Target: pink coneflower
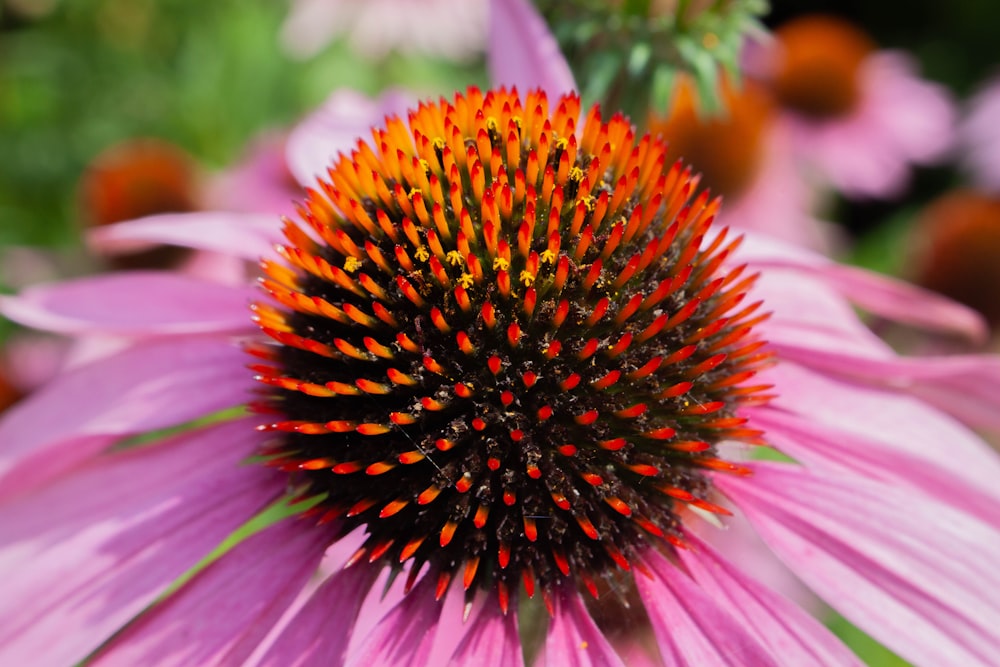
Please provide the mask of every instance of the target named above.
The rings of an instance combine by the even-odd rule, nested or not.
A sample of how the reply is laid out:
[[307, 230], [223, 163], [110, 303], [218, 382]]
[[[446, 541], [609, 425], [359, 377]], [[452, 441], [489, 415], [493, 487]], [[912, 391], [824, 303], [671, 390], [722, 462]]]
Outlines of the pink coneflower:
[[769, 93], [757, 82], [748, 79], [736, 87], [724, 77], [720, 84], [720, 97], [724, 107], [717, 115], [710, 115], [700, 107], [691, 79], [680, 77], [670, 107], [665, 115], [651, 114], [649, 121], [649, 130], [669, 138], [669, 156], [699, 166], [702, 186], [723, 197], [727, 203], [721, 222], [743, 229], [755, 230], [801, 246], [829, 251], [835, 243], [830, 229], [812, 216], [816, 198], [815, 188], [804, 175], [794, 156], [789, 130], [777, 120], [777, 108]]
[[[301, 204], [298, 218], [268, 230], [211, 214], [189, 233], [189, 244], [261, 259], [263, 291], [171, 274], [120, 274], [44, 286], [1, 304], [26, 324], [67, 334], [101, 332], [132, 337], [129, 348], [62, 377], [9, 412], [1, 423], [0, 556], [8, 576], [0, 605], [0, 658], [9, 664], [168, 664], [521, 665], [537, 654], [549, 665], [617, 665], [622, 652], [657, 664], [850, 665], [858, 662], [820, 623], [743, 572], [739, 553], [722, 553], [695, 536], [694, 525], [740, 512], [787, 565], [835, 609], [918, 665], [987, 664], [1000, 650], [1000, 606], [987, 592], [1000, 586], [997, 480], [1000, 464], [979, 438], [931, 405], [957, 406], [938, 395], [915, 398], [928, 384], [953, 388], [968, 416], [996, 413], [999, 393], [974, 390], [999, 375], [995, 358], [924, 360], [897, 358], [857, 319], [843, 293], [879, 312], [974, 331], [979, 323], [962, 309], [914, 290], [751, 236], [742, 244], [711, 224], [720, 204], [693, 191], [691, 170], [667, 160], [664, 142], [636, 134], [623, 117], [581, 112], [578, 97], [470, 91], [397, 117], [335, 164]], [[302, 501], [296, 512], [202, 562], [230, 533], [284, 495]], [[753, 450], [775, 447], [795, 463], [757, 463]], [[158, 241], [161, 229], [139, 220], [126, 233]], [[327, 553], [324, 581], [296, 601]]]
[[775, 44], [751, 63], [773, 90], [784, 108], [784, 120], [792, 134], [791, 144], [800, 158], [815, 171], [815, 176], [850, 197], [893, 197], [905, 189], [912, 164], [929, 163], [944, 157], [954, 140], [955, 109], [945, 88], [918, 78], [912, 58], [900, 52], [877, 51], [871, 39], [851, 24], [832, 16], [814, 15], [796, 18], [775, 30]]
[[369, 57], [383, 57], [393, 50], [438, 56], [456, 60], [466, 59], [482, 51], [486, 40], [487, 1], [483, 0], [295, 0], [282, 29], [282, 43], [290, 54], [304, 58], [313, 56], [339, 35], [345, 35], [354, 50]]

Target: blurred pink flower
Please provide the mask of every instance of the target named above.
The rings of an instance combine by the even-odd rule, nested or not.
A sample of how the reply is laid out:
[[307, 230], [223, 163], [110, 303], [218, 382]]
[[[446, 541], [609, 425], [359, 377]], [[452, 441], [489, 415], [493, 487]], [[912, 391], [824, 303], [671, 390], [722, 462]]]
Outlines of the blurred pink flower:
[[974, 184], [985, 192], [1000, 194], [1000, 116], [1000, 76], [985, 84], [969, 103], [967, 113], [960, 127], [962, 156]]
[[834, 17], [815, 15], [797, 18], [777, 28], [773, 44], [752, 51], [748, 67], [771, 86], [784, 109], [782, 116], [798, 160], [813, 171], [813, 177], [851, 197], [896, 197], [906, 188], [912, 164], [929, 164], [945, 157], [955, 141], [956, 111], [946, 88], [919, 78], [912, 58], [902, 53], [876, 50], [869, 38], [852, 25]]
[[483, 51], [486, 37], [487, 0], [294, 0], [291, 11], [282, 29], [281, 39], [286, 51], [293, 56], [304, 58], [313, 57], [335, 38], [345, 34], [353, 50], [372, 58], [383, 57], [394, 50], [406, 53], [421, 53], [457, 60], [466, 59]]
[[695, 88], [689, 79], [680, 77], [666, 115], [652, 114], [649, 119], [650, 131], [670, 138], [670, 159], [681, 159], [697, 167], [702, 177], [701, 185], [726, 201], [725, 210], [720, 213], [720, 222], [741, 229], [755, 230], [798, 245], [829, 252], [836, 246], [836, 239], [831, 227], [812, 216], [818, 195], [809, 179], [805, 178], [793, 152], [790, 133], [785, 125], [779, 123], [774, 102], [766, 91], [755, 81], [744, 81], [737, 88], [724, 78], [720, 85], [720, 94], [724, 107], [717, 115], [709, 115], [699, 107]]

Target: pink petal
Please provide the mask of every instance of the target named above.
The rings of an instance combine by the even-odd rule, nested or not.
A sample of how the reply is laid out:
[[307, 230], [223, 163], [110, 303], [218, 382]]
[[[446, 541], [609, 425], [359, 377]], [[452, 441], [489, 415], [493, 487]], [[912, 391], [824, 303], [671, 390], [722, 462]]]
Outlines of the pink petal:
[[537, 88], [545, 92], [551, 99], [576, 90], [576, 84], [568, 64], [562, 54], [555, 38], [549, 30], [544, 20], [527, 0], [490, 0], [488, 63], [492, 87], [515, 86], [524, 93]]
[[1000, 653], [1000, 602], [984, 591], [1000, 590], [1000, 575], [996, 567], [1000, 553], [1000, 533], [994, 528], [957, 511], [906, 490], [855, 477], [826, 474], [818, 478], [800, 467], [778, 464], [757, 464], [751, 478], [715, 475], [716, 484], [742, 509], [761, 535], [789, 567], [841, 614], [904, 658], [918, 664], [939, 665], [988, 664]]
[[249, 373], [244, 366], [248, 356], [236, 345], [222, 338], [185, 337], [151, 341], [135, 345], [122, 352], [66, 373], [4, 413], [0, 422], [0, 497], [6, 498], [25, 491], [75, 466], [125, 436], [172, 426], [244, 402], [252, 385]]
[[971, 309], [933, 292], [893, 278], [859, 268], [838, 264], [816, 253], [756, 234], [748, 233], [733, 259], [737, 262], [749, 262], [753, 269], [789, 269], [801, 274], [818, 278], [828, 287], [863, 309], [891, 320], [924, 328], [930, 330], [960, 334], [977, 341], [986, 340], [988, 328], [981, 316]]
[[518, 629], [516, 614], [513, 610], [506, 616], [502, 615], [496, 601], [492, 598], [485, 601], [468, 628], [464, 632], [464, 637], [448, 664], [454, 667], [462, 667], [468, 665], [488, 665], [492, 667], [523, 667], [524, 661]]
[[110, 254], [133, 252], [146, 249], [154, 245], [167, 244], [233, 255], [251, 261], [273, 254], [273, 246], [282, 240], [280, 218], [275, 215], [223, 212], [198, 212], [192, 213], [155, 215], [135, 220], [95, 228], [88, 233], [87, 242], [96, 252]]
[[349, 641], [354, 631], [360, 608], [373, 584], [379, 571], [376, 567], [361, 566], [339, 571], [327, 578], [280, 634], [261, 661], [258, 667], [320, 667], [343, 664]]
[[158, 596], [175, 579], [215, 548], [227, 535], [283, 492], [283, 477], [261, 467], [240, 464], [261, 442], [252, 420], [243, 419], [179, 435], [167, 442], [100, 457], [51, 485], [0, 507], [0, 571], [18, 574], [6, 580], [0, 602], [0, 664], [42, 666], [75, 664]]
[[421, 667], [429, 664], [428, 659], [431, 654], [443, 606], [435, 598], [434, 592], [436, 577], [426, 577], [382, 618], [356, 648], [352, 648], [344, 667]]
[[869, 441], [888, 452], [917, 458], [981, 490], [996, 489], [996, 480], [1000, 478], [1000, 462], [991, 448], [978, 436], [949, 417], [931, 409], [923, 402], [879, 388], [860, 386], [814, 372], [788, 360], [768, 370], [761, 378], [779, 388], [779, 395], [771, 404], [773, 408], [800, 415], [814, 423], [817, 429], [829, 429], [831, 433], [843, 433], [848, 445], [858, 441]]
[[778, 339], [772, 338], [773, 346], [782, 358], [837, 376], [908, 392], [974, 426], [1000, 430], [1000, 357], [989, 355], [958, 355], [913, 358], [890, 356], [874, 356], [839, 350], [835, 347], [822, 347], [811, 344], [814, 340], [804, 336], [786, 335]]
[[303, 193], [288, 169], [285, 158], [285, 136], [266, 132], [253, 140], [246, 154], [239, 163], [212, 177], [206, 185], [204, 197], [204, 208], [273, 215], [295, 215], [294, 202], [303, 198]]
[[207, 282], [172, 272], [135, 271], [114, 273], [31, 287], [14, 296], [0, 296], [0, 311], [7, 317], [25, 326], [66, 334], [105, 333], [121, 335], [150, 335], [234, 331], [250, 329], [249, 305], [258, 293], [250, 287], [238, 288]]
[[543, 657], [540, 663], [548, 667], [624, 667], [622, 661], [589, 614], [580, 596], [573, 590], [567, 589], [556, 598], [554, 614], [550, 619]]
[[195, 667], [205, 665], [242, 664], [314, 572], [329, 541], [329, 531], [296, 519], [287, 519], [247, 539], [204, 570], [164, 601], [157, 604], [113, 640], [91, 665], [124, 666], [151, 664], [189, 665]]
[[642, 557], [650, 570], [650, 577], [640, 572], [635, 577], [637, 587], [651, 621], [665, 665], [698, 667], [704, 665], [742, 667], [748, 665], [763, 667], [777, 664], [768, 650], [756, 641], [738, 621], [714, 601], [689, 578], [653, 549], [649, 549]]
[[413, 95], [401, 90], [387, 90], [374, 100], [363, 94], [349, 89], [334, 92], [318, 110], [312, 113], [292, 130], [286, 142], [286, 158], [289, 169], [302, 186], [314, 187], [318, 178], [327, 178], [327, 169], [333, 165], [339, 154], [350, 154], [361, 138], [370, 140], [372, 127], [384, 127], [386, 116], [398, 116], [405, 119], [407, 110], [417, 105]]
[[[1000, 492], [995, 483], [975, 487], [976, 481], [967, 475], [958, 476], [943, 468], [937, 459], [922, 452], [909, 452], [886, 446], [875, 440], [843, 431], [834, 426], [819, 423], [810, 416], [805, 417], [769, 408], [754, 411], [754, 425], [766, 431], [769, 442], [799, 462], [815, 469], [857, 474], [892, 485], [916, 489], [941, 502], [964, 511], [985, 521], [1000, 525]], [[988, 451], [982, 458], [985, 466], [996, 468], [996, 457]]]
[[[862, 666], [860, 660], [816, 619], [791, 602], [747, 576], [705, 543], [688, 534], [688, 540], [694, 550], [679, 550], [680, 558], [702, 590], [706, 593], [721, 607], [729, 611], [746, 631], [768, 649], [779, 664], [794, 667], [809, 665], [837, 667]], [[742, 560], [742, 554], [733, 553], [733, 560]]]

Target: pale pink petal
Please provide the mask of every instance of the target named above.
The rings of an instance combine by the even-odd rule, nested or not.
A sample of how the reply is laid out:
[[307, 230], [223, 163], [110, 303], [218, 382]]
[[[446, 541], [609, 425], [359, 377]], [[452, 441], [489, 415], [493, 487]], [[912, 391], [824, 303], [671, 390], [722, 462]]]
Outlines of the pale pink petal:
[[469, 665], [488, 665], [492, 667], [522, 667], [524, 662], [515, 610], [505, 616], [501, 613], [499, 607], [494, 599], [489, 599], [483, 604], [468, 628], [464, 630], [464, 637], [448, 664], [452, 667], [463, 667]]
[[523, 93], [539, 88], [552, 98], [576, 90], [576, 84], [568, 64], [562, 54], [555, 38], [549, 30], [544, 20], [528, 0], [490, 0], [488, 65], [492, 87], [515, 86]]
[[246, 401], [253, 382], [245, 365], [248, 356], [236, 344], [221, 338], [185, 337], [151, 341], [135, 345], [115, 355], [66, 373], [4, 413], [0, 421], [0, 497], [7, 497], [22, 492], [69, 469], [127, 435], [173, 426]]
[[242, 664], [314, 572], [330, 539], [330, 531], [296, 519], [287, 519], [248, 538], [208, 567], [164, 601], [157, 604], [113, 640], [90, 665], [129, 667], [133, 665], [169, 664], [174, 666], [233, 665]]
[[978, 187], [987, 192], [1000, 193], [1000, 127], [997, 122], [1000, 112], [1000, 77], [995, 77], [983, 85], [970, 102], [967, 116], [960, 127], [963, 160], [973, 181]]
[[[753, 577], [756, 582], [767, 587], [809, 613], [818, 614], [823, 611], [822, 603], [774, 554], [760, 538], [743, 515], [735, 510], [734, 515], [725, 519], [723, 529], [706, 521], [692, 521], [687, 529], [723, 554], [739, 554], [739, 565], [742, 571]], [[746, 456], [738, 458], [733, 455], [732, 460], [746, 460]]]
[[907, 660], [926, 665], [989, 664], [1000, 652], [1000, 600], [983, 592], [1000, 590], [1000, 574], [995, 566], [1000, 558], [1000, 533], [997, 529], [911, 491], [855, 477], [816, 476], [797, 466], [778, 464], [756, 464], [751, 477], [715, 475], [715, 483], [741, 508], [763, 537], [787, 565], [842, 615]]
[[624, 667], [622, 661], [589, 614], [580, 596], [568, 587], [556, 597], [554, 613], [550, 619], [546, 641], [539, 664], [549, 667]]
[[[768, 647], [777, 664], [792, 667], [807, 665], [838, 667], [862, 666], [861, 661], [816, 619], [788, 600], [746, 575], [705, 543], [689, 535], [688, 540], [693, 550], [679, 550], [680, 558], [702, 590], [706, 593], [721, 607], [728, 610], [742, 627], [763, 645]], [[735, 552], [733, 558], [742, 562], [742, 553]]]
[[649, 576], [637, 571], [635, 578], [638, 590], [650, 619], [665, 666], [698, 667], [704, 665], [742, 667], [748, 665], [767, 667], [777, 664], [770, 653], [749, 634], [739, 621], [718, 605], [688, 577], [652, 548], [643, 553], [643, 559], [650, 571]]
[[282, 493], [284, 477], [260, 466], [240, 465], [243, 459], [253, 453], [262, 439], [254, 429], [255, 420], [243, 419], [174, 437], [171, 441], [99, 457], [55, 483], [0, 507], [0, 571], [18, 575], [6, 578], [0, 602], [0, 664], [38, 666], [75, 664], [160, 595], [173, 580], [213, 550], [226, 536]]
[[260, 667], [321, 667], [343, 664], [349, 641], [355, 629], [359, 611], [375, 580], [379, 570], [374, 567], [360, 566], [338, 571], [325, 580], [297, 614], [289, 622], [259, 663]]
[[156, 245], [167, 244], [233, 255], [254, 262], [263, 256], [271, 256], [274, 244], [282, 241], [280, 216], [226, 212], [198, 212], [178, 214], [162, 214], [94, 228], [87, 235], [88, 245], [98, 253], [109, 254], [126, 253], [144, 250]]
[[413, 94], [400, 90], [386, 90], [376, 100], [354, 90], [345, 89], [334, 92], [322, 106], [297, 125], [288, 136], [286, 147], [286, 158], [289, 169], [302, 186], [315, 187], [318, 178], [327, 179], [327, 169], [333, 165], [339, 154], [349, 155], [360, 139], [371, 141], [372, 127], [384, 127], [386, 116], [398, 116], [405, 119], [407, 110], [417, 105]]
[[841, 377], [909, 393], [975, 427], [1000, 429], [1000, 357], [987, 355], [956, 355], [918, 358], [862, 355], [829, 347], [817, 346], [814, 340], [797, 332], [787, 332], [781, 337], [769, 336], [772, 345], [782, 358], [818, 370], [835, 377]]
[[828, 287], [864, 310], [891, 320], [932, 330], [960, 334], [979, 341], [986, 340], [988, 328], [981, 316], [971, 309], [936, 293], [893, 278], [860, 268], [838, 264], [816, 253], [771, 239], [759, 234], [747, 233], [739, 249], [733, 259], [735, 263], [746, 262], [754, 269], [764, 269], [765, 273], [775, 270], [788, 270], [819, 279]]
[[762, 381], [773, 383], [782, 390], [771, 404], [773, 408], [800, 415], [814, 423], [816, 428], [844, 434], [848, 442], [869, 441], [888, 452], [916, 458], [943, 471], [982, 491], [996, 488], [996, 480], [1000, 478], [1000, 463], [995, 454], [981, 438], [948, 416], [929, 408], [927, 404], [896, 392], [846, 382], [809, 370], [788, 360], [766, 371], [761, 377]]
[[294, 202], [302, 199], [304, 194], [287, 167], [285, 156], [285, 136], [268, 133], [255, 139], [241, 162], [212, 177], [206, 185], [204, 197], [204, 209], [266, 214], [295, 216]]
[[249, 305], [259, 294], [251, 287], [240, 288], [207, 282], [173, 272], [134, 271], [114, 273], [31, 287], [14, 296], [0, 296], [0, 313], [24, 326], [65, 334], [107, 333], [118, 335], [154, 335], [236, 331], [250, 329]]
[[[442, 610], [441, 603], [435, 599], [435, 578], [425, 577], [375, 625], [371, 632], [350, 651], [345, 667], [422, 667], [429, 664], [428, 659], [431, 654]], [[461, 631], [461, 627], [454, 630]]]
[[[834, 425], [818, 423], [812, 415], [800, 416], [771, 408], [754, 410], [753, 419], [756, 427], [765, 429], [769, 442], [786, 454], [813, 469], [858, 474], [893, 485], [916, 489], [942, 502], [986, 521], [1000, 525], [1000, 490], [995, 483], [977, 488], [968, 475], [956, 476], [942, 466], [938, 460], [929, 458], [926, 454], [906, 452], [894, 447], [885, 447], [875, 440], [841, 430]], [[996, 467], [996, 456], [985, 455], [983, 463], [992, 468]]]

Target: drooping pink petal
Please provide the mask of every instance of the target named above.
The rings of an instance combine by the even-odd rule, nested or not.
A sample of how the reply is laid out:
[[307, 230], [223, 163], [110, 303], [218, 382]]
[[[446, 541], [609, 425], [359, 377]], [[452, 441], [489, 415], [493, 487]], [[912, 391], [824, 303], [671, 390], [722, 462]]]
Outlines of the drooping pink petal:
[[472, 624], [464, 631], [464, 637], [448, 664], [452, 667], [463, 667], [469, 665], [488, 665], [492, 667], [523, 667], [524, 662], [516, 615], [513, 611], [506, 616], [501, 613], [499, 607], [491, 598], [482, 604], [474, 619], [467, 622]]
[[515, 86], [523, 93], [540, 88], [551, 98], [576, 90], [575, 80], [554, 36], [549, 30], [544, 20], [528, 0], [490, 0], [488, 65], [491, 83], [494, 87], [505, 86]]
[[981, 438], [951, 418], [928, 407], [925, 403], [893, 391], [846, 382], [808, 369], [788, 360], [762, 373], [761, 379], [782, 388], [770, 407], [799, 415], [831, 433], [843, 433], [849, 447], [850, 443], [870, 441], [888, 452], [915, 457], [983, 491], [996, 488], [996, 480], [1000, 478], [1000, 461]]
[[994, 429], [1000, 429], [1000, 358], [986, 355], [955, 355], [932, 357], [898, 357], [894, 355], [880, 355], [858, 354], [829, 347], [816, 347], [807, 336], [797, 336], [787, 331], [787, 335], [771, 336], [769, 340], [782, 358], [824, 372], [829, 375], [843, 377], [861, 383], [887, 387], [912, 394], [972, 426]]
[[748, 665], [767, 667], [777, 664], [768, 650], [754, 639], [724, 607], [715, 603], [699, 586], [652, 548], [642, 556], [650, 571], [650, 577], [638, 572], [635, 577], [638, 590], [650, 619], [665, 665], [672, 667], [696, 667], [707, 665], [741, 667]]
[[295, 127], [288, 136], [286, 147], [286, 158], [289, 169], [301, 185], [307, 187], [316, 187], [317, 178], [327, 178], [327, 171], [341, 152], [346, 155], [356, 148], [359, 138], [371, 142], [372, 127], [384, 127], [386, 116], [398, 116], [405, 119], [407, 109], [416, 107], [414, 95], [405, 91], [396, 89], [385, 90], [376, 100], [349, 88], [334, 92], [323, 105]]
[[[769, 649], [777, 664], [789, 667], [808, 665], [835, 667], [862, 666], [861, 661], [816, 619], [788, 600], [749, 577], [711, 548], [708, 544], [689, 534], [688, 541], [694, 549], [679, 551], [680, 558], [702, 590], [706, 593], [721, 607], [729, 611], [746, 631]], [[734, 559], [740, 560], [742, 554], [734, 554]]]
[[[425, 577], [375, 625], [371, 632], [354, 647], [353, 643], [344, 667], [429, 667], [428, 659], [431, 654], [443, 606], [435, 599], [435, 577]], [[449, 630], [464, 631], [449, 625]]]
[[625, 667], [620, 658], [591, 617], [579, 595], [569, 587], [555, 598], [554, 612], [550, 620], [542, 657], [538, 664], [548, 667]]
[[283, 477], [262, 467], [240, 465], [240, 461], [252, 453], [261, 441], [253, 420], [241, 419], [177, 436], [166, 442], [103, 456], [70, 473], [59, 482], [0, 506], [0, 570], [8, 574], [0, 601], [0, 664], [44, 666], [75, 664], [160, 595], [173, 580], [203, 558], [231, 532], [283, 492]]
[[329, 531], [305, 522], [287, 519], [247, 539], [197, 575], [164, 601], [158, 603], [113, 640], [90, 665], [106, 667], [157, 664], [197, 667], [204, 665], [241, 664], [263, 638], [316, 568], [329, 541]]
[[790, 269], [797, 273], [818, 278], [828, 287], [864, 310], [891, 320], [924, 328], [928, 330], [963, 335], [975, 341], [985, 340], [989, 330], [981, 316], [970, 308], [930, 291], [899, 280], [860, 268], [838, 264], [816, 253], [756, 234], [747, 233], [734, 259], [738, 262], [748, 262], [753, 269]]
[[191, 213], [156, 215], [92, 229], [87, 236], [88, 245], [98, 253], [111, 254], [141, 251], [155, 245], [167, 244], [232, 255], [255, 262], [261, 257], [272, 254], [274, 244], [282, 240], [280, 218], [275, 215], [208, 211]]
[[797, 466], [761, 463], [754, 465], [755, 474], [746, 478], [716, 474], [715, 483], [742, 509], [761, 535], [787, 565], [841, 614], [904, 658], [918, 664], [937, 665], [988, 664], [1000, 653], [1000, 601], [982, 592], [999, 590], [1000, 531], [969, 516], [910, 491], [853, 476], [815, 475]]
[[276, 639], [260, 662], [258, 667], [321, 667], [343, 664], [350, 639], [355, 629], [359, 611], [378, 573], [378, 568], [363, 565], [339, 570], [324, 581]]
[[[942, 466], [939, 461], [921, 452], [911, 452], [884, 446], [878, 441], [842, 430], [833, 425], [817, 423], [814, 419], [767, 407], [754, 411], [754, 424], [766, 431], [769, 442], [791, 457], [811, 468], [858, 474], [893, 485], [916, 489], [941, 502], [964, 511], [985, 521], [1000, 525], [1000, 489], [995, 484], [979, 485], [967, 475], [958, 476]], [[996, 457], [988, 453], [982, 457], [984, 466], [996, 468]]]
[[173, 426], [216, 411], [243, 403], [247, 398], [252, 382], [245, 367], [246, 354], [236, 345], [222, 338], [185, 337], [149, 341], [135, 345], [117, 354], [66, 373], [3, 414], [0, 424], [0, 499], [22, 492], [75, 466], [124, 436]]
[[31, 287], [14, 296], [0, 296], [0, 313], [25, 326], [65, 334], [106, 333], [120, 335], [153, 335], [237, 331], [251, 328], [248, 307], [257, 294], [250, 286], [240, 288], [207, 282], [176, 273], [152, 271], [131, 271], [114, 273]]

